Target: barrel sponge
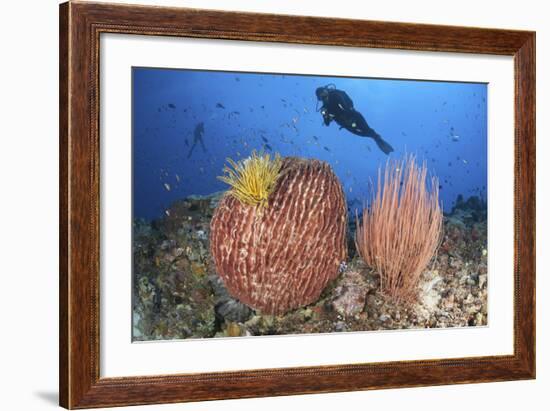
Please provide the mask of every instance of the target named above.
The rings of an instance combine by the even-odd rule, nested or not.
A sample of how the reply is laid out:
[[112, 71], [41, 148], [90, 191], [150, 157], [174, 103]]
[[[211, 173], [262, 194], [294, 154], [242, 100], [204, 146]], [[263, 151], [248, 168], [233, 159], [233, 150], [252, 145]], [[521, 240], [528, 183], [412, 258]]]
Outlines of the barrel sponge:
[[268, 314], [279, 315], [294, 309], [317, 301], [326, 285], [338, 275], [340, 266], [347, 256], [346, 238], [347, 216], [345, 197], [339, 180], [327, 163], [318, 160], [288, 157], [281, 160], [280, 169], [266, 204], [255, 206], [242, 201], [230, 190], [224, 195], [215, 211], [211, 222], [210, 249], [218, 273], [232, 296], [249, 306]]

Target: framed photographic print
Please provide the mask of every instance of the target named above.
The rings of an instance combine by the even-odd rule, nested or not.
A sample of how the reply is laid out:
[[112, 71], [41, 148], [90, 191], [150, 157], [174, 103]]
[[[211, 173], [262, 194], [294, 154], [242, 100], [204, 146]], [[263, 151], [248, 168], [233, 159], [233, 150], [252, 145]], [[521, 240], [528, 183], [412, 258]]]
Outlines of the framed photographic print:
[[524, 379], [535, 378], [535, 36], [534, 32], [197, 10], [193, 9], [71, 2], [60, 5], [60, 404], [69, 409]]

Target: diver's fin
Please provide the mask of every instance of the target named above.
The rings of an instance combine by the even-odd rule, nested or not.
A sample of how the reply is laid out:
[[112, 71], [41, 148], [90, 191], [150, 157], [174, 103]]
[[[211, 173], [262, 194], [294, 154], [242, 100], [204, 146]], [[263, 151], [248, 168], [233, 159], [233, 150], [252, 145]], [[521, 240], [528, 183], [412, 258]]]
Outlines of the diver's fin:
[[380, 135], [377, 134], [373, 137], [378, 147], [387, 155], [392, 152], [394, 151], [393, 147], [388, 143], [384, 140], [382, 138]]

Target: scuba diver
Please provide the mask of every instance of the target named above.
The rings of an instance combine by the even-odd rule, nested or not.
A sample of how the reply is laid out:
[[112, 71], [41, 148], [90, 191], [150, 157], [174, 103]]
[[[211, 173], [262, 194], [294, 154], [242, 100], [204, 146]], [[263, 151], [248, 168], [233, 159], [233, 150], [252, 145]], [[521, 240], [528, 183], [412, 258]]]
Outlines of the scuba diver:
[[316, 93], [317, 99], [323, 103], [321, 107], [316, 110], [321, 112], [325, 126], [329, 126], [333, 119], [340, 127], [340, 129], [344, 128], [354, 134], [360, 136], [373, 138], [380, 149], [386, 154], [394, 151], [391, 145], [382, 139], [382, 137], [373, 129], [368, 124], [360, 112], [356, 111], [353, 106], [353, 102], [350, 98], [344, 91], [336, 89], [335, 84], [330, 84], [323, 87], [316, 88]]
[[190, 158], [195, 147], [199, 141], [205, 154], [207, 151], [205, 147], [203, 139], [204, 129], [204, 124], [203, 122], [199, 122], [196, 126], [194, 130], [194, 136], [192, 145], [187, 157], [188, 158]]

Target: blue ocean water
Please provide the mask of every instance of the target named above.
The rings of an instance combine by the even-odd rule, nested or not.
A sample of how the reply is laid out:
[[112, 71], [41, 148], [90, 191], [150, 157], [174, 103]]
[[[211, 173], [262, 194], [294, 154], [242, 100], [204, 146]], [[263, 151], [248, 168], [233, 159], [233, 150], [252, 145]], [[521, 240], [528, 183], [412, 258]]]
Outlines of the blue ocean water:
[[[155, 219], [161, 217], [174, 201], [193, 195], [205, 195], [228, 188], [215, 177], [221, 175], [227, 156], [235, 161], [248, 157], [253, 150], [319, 159], [330, 163], [343, 185], [350, 208], [360, 207], [368, 197], [379, 167], [384, 165], [388, 157], [378, 148], [373, 139], [355, 135], [333, 122], [327, 127], [323, 123], [315, 92], [317, 88], [330, 84], [346, 92], [371, 127], [395, 149], [389, 157], [400, 158], [405, 154], [415, 154], [418, 160], [427, 162], [429, 171], [439, 178], [441, 200], [445, 211], [450, 211], [458, 195], [486, 198], [487, 186], [487, 84], [474, 83], [357, 78], [145, 68], [135, 67], [133, 71], [133, 218]], [[194, 138], [196, 126], [203, 122], [202, 142]]]

